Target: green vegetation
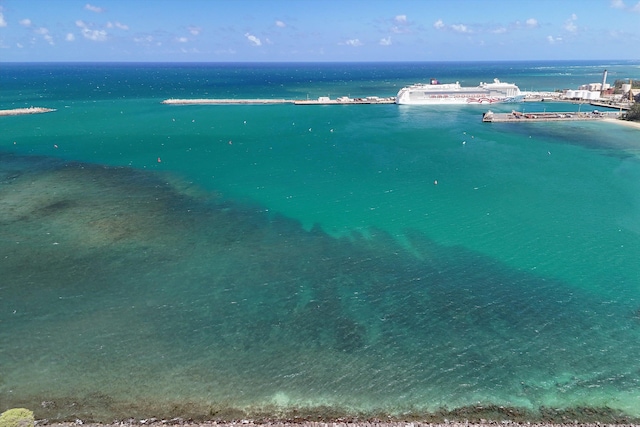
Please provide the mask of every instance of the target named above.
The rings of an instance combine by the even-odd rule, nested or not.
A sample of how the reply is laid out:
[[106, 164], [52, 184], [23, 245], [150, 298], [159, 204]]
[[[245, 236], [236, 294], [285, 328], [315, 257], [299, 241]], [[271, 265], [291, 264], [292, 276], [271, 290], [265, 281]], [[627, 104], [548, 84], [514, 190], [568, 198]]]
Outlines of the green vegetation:
[[[622, 94], [622, 85], [625, 84], [629, 84], [630, 80], [623, 80], [617, 79], [612, 86], [614, 89], [614, 94]], [[640, 89], [640, 80], [631, 80], [632, 89]]]
[[[617, 79], [612, 86], [617, 89], [621, 88], [623, 84], [629, 84], [629, 80], [623, 80]], [[635, 89], [639, 89], [640, 87], [640, 80], [632, 80], [632, 88]]]
[[626, 120], [633, 121], [640, 121], [640, 103], [637, 102], [636, 101], [626, 113], [624, 117]]
[[33, 412], [27, 409], [23, 408], [14, 408], [6, 411], [0, 414], [0, 427], [34, 427], [35, 420]]

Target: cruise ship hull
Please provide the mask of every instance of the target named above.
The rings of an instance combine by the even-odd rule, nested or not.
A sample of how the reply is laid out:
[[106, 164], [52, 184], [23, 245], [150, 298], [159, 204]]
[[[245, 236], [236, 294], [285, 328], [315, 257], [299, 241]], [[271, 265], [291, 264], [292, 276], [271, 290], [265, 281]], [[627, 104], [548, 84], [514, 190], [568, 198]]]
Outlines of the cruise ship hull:
[[461, 105], [486, 104], [519, 102], [523, 101], [524, 96], [515, 84], [507, 83], [503, 83], [496, 79], [493, 83], [482, 83], [476, 87], [462, 87], [459, 83], [441, 84], [434, 80], [429, 84], [418, 84], [402, 88], [398, 93], [396, 99], [396, 104], [417, 105]]

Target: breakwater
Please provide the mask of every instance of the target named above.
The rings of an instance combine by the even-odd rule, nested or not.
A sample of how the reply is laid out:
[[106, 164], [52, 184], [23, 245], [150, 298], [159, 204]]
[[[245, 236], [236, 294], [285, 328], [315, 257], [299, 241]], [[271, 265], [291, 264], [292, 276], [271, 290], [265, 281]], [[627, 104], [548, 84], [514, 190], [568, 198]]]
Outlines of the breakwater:
[[212, 105], [255, 104], [280, 104], [293, 103], [293, 100], [281, 99], [166, 99], [161, 103], [172, 105]]
[[31, 107], [27, 108], [20, 108], [14, 109], [0, 110], [0, 116], [11, 116], [31, 114], [37, 114], [56, 111], [55, 109], [44, 108], [40, 107]]
[[166, 99], [161, 103], [172, 105], [243, 105], [256, 104], [260, 105], [271, 104], [317, 105], [352, 105], [375, 104], [395, 104], [395, 97], [387, 97], [383, 98], [374, 96], [369, 97], [359, 98], [340, 97], [336, 99], [332, 99], [328, 97], [320, 97], [316, 99], [295, 100], [289, 99]]
[[616, 118], [620, 117], [620, 112], [602, 112], [595, 110], [591, 112], [545, 112], [525, 113], [513, 110], [511, 113], [495, 113], [490, 110], [482, 115], [483, 122], [509, 122], [513, 123], [536, 122], [563, 121], [575, 121], [602, 120], [608, 118]]

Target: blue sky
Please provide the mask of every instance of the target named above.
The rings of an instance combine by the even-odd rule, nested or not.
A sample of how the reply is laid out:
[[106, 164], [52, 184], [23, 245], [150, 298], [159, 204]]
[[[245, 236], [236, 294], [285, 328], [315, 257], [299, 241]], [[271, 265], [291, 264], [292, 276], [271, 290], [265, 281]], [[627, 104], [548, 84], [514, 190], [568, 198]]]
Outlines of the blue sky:
[[640, 59], [640, 0], [280, 0], [0, 0], [0, 61], [166, 61], [187, 62], [295, 61], [441, 61], [476, 60]]

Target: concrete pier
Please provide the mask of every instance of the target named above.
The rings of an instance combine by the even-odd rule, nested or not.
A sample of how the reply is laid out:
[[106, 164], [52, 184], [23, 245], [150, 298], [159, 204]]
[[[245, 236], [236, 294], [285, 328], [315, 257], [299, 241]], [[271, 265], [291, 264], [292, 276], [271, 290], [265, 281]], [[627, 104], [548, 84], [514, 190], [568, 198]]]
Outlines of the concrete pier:
[[28, 108], [23, 108], [4, 110], [0, 110], [0, 116], [11, 116], [31, 114], [37, 114], [50, 112], [57, 111], [53, 109], [38, 107], [30, 107]]
[[316, 99], [299, 100], [279, 99], [169, 99], [162, 101], [163, 104], [176, 105], [241, 105], [258, 104], [262, 105], [271, 104], [317, 105], [352, 105], [375, 104], [395, 104], [395, 97], [382, 98], [373, 96], [372, 97], [356, 98], [342, 97], [335, 99], [331, 99], [328, 97], [320, 97]]
[[368, 104], [395, 104], [396, 100], [395, 97], [389, 97], [383, 98], [372, 96], [373, 97], [357, 98], [342, 97], [335, 99], [331, 99], [327, 97], [321, 97], [315, 100], [298, 100], [294, 101], [294, 105], [345, 105]]
[[294, 103], [294, 100], [280, 99], [169, 99], [162, 101], [163, 104], [178, 105], [226, 105], [233, 104], [243, 105], [250, 104], [279, 104]]
[[483, 122], [491, 122], [502, 123], [506, 122], [515, 123], [540, 122], [561, 121], [577, 121], [600, 120], [608, 118], [616, 118], [620, 117], [620, 112], [603, 112], [596, 110], [589, 112], [540, 112], [524, 113], [513, 110], [511, 113], [495, 113], [490, 110], [483, 114]]

